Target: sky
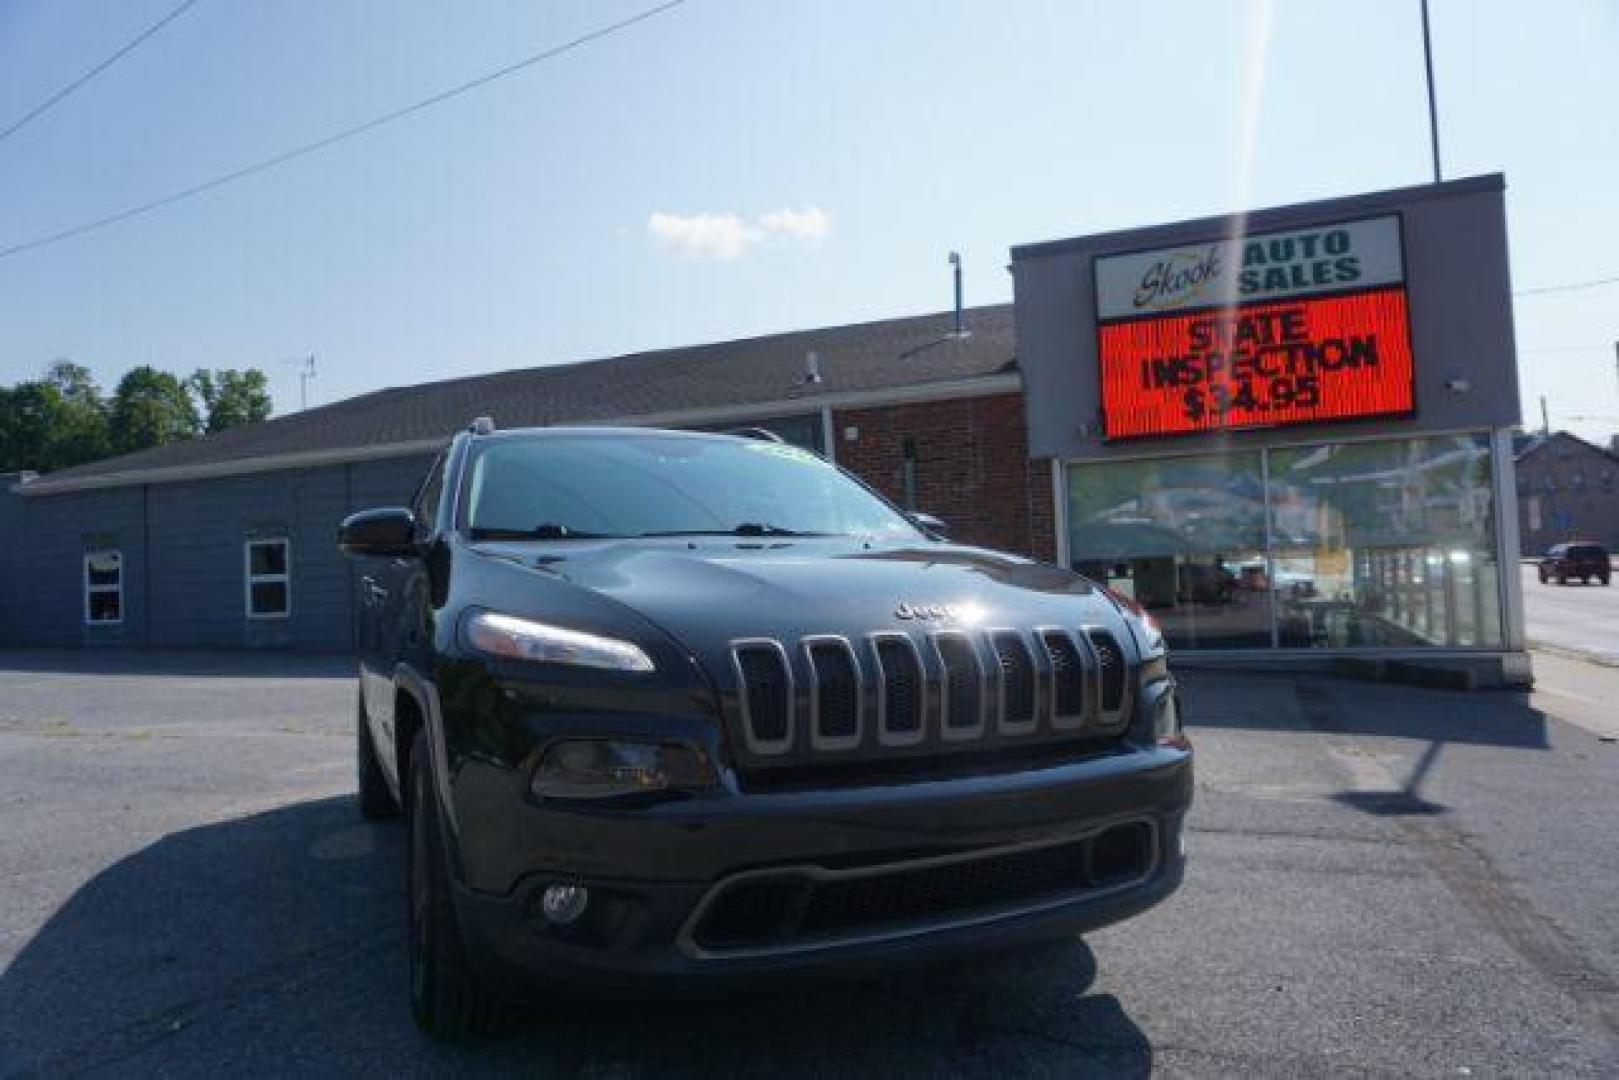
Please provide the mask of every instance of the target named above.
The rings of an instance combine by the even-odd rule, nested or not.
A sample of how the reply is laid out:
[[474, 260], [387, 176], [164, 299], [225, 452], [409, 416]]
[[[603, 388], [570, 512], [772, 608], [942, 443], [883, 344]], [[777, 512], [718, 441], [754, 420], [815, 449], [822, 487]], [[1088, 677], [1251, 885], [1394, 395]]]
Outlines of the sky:
[[[145, 216], [0, 259], [0, 384], [34, 377], [61, 356], [87, 365], [108, 389], [127, 368], [262, 367], [282, 413], [299, 407], [298, 357], [316, 356], [312, 406], [385, 386], [944, 309], [951, 303], [948, 251], [962, 252], [970, 305], [1011, 300], [1011, 245], [1426, 182], [1431, 174], [1418, 0], [1103, 3], [924, 0], [690, 0], [668, 12], [384, 127]], [[656, 0], [298, 0], [200, 0], [134, 51], [0, 144], [0, 250], [144, 203], [415, 101], [649, 8]], [[1444, 175], [1505, 172], [1513, 287], [1526, 290], [1619, 275], [1619, 1], [1431, 0]], [[1526, 424], [1537, 427], [1544, 394], [1553, 424], [1606, 444], [1619, 427], [1619, 284], [1517, 298], [1515, 315]], [[0, 0], [0, 130], [174, 9], [179, 0]]]

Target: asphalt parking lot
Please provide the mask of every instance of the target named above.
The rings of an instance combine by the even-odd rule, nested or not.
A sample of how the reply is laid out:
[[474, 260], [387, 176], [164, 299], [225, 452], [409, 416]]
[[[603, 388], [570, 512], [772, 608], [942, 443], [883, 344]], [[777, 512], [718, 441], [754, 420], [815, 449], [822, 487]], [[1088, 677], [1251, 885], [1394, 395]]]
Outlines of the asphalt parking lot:
[[1187, 884], [1167, 905], [1133, 922], [1027, 955], [868, 982], [733, 999], [646, 999], [584, 1009], [564, 1001], [506, 1035], [450, 1048], [417, 1037], [405, 1012], [399, 827], [362, 824], [351, 804], [353, 686], [340, 659], [63, 653], [0, 656], [0, 1074], [516, 1073], [614, 1076], [746, 1074], [1287, 1075], [1611, 1075], [1619, 1053], [1619, 744], [1540, 712], [1541, 695], [1465, 694], [1287, 676], [1187, 673], [1200, 770]]

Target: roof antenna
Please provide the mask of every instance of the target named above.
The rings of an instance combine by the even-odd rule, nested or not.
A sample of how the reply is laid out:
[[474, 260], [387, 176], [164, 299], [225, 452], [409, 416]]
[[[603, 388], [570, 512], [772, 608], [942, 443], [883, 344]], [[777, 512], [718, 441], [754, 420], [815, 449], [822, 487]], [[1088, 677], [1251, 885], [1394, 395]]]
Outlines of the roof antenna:
[[967, 332], [964, 323], [962, 270], [960, 253], [952, 250], [947, 259], [953, 268], [954, 290], [954, 324], [953, 335], [957, 337], [965, 336]]
[[805, 355], [805, 372], [804, 383], [809, 384], [819, 384], [823, 381], [819, 366], [818, 354], [812, 350]]

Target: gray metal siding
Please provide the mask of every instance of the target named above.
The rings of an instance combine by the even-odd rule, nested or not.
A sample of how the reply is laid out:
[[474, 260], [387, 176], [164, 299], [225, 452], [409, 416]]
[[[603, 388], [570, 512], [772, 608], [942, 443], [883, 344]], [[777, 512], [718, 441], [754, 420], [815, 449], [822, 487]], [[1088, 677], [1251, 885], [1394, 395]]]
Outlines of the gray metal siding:
[[21, 497], [10, 492], [8, 488], [0, 485], [0, 645], [16, 645], [22, 642], [23, 629], [20, 606], [21, 564], [24, 550], [25, 505]]
[[[336, 526], [346, 513], [376, 501], [405, 502], [426, 465], [418, 459], [407, 459], [152, 487], [151, 509], [154, 608], [152, 644], [171, 647], [220, 646], [274, 647], [338, 652], [351, 646], [353, 579], [348, 562], [336, 549]], [[291, 611], [286, 618], [247, 618], [245, 541], [283, 537], [290, 541]]]
[[[13, 601], [20, 642], [33, 645], [138, 644], [146, 643], [146, 550], [142, 516], [143, 488], [136, 487], [53, 497], [35, 497], [24, 501], [15, 569], [17, 586]], [[114, 626], [86, 626], [84, 618], [83, 560], [86, 551], [112, 548], [122, 553], [122, 623]]]
[[[316, 651], [345, 651], [350, 648], [355, 574], [335, 544], [337, 523], [348, 513], [369, 506], [406, 504], [432, 460], [421, 456], [203, 481], [24, 498], [0, 491], [0, 642], [16, 645], [122, 644], [161, 647], [264, 647]], [[291, 612], [286, 618], [248, 619], [246, 608], [245, 541], [284, 537], [289, 540]], [[102, 546], [123, 552], [123, 623], [116, 627], [86, 627], [83, 620], [83, 555]]]

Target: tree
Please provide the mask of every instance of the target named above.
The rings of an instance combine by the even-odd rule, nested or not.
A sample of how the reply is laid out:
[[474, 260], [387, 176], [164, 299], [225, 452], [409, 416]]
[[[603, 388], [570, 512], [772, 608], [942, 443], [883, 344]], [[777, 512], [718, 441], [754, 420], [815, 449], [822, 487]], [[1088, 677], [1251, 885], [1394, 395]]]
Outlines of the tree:
[[107, 412], [97, 385], [87, 368], [61, 359], [51, 365], [43, 379], [20, 383], [10, 389], [0, 388], [0, 471], [26, 469], [43, 472], [105, 457], [110, 448]]
[[60, 411], [52, 431], [46, 469], [64, 468], [105, 457], [111, 452], [111, 438], [107, 409], [100, 388], [87, 368], [64, 359], [54, 362], [47, 371], [45, 382], [55, 388], [60, 397]]
[[197, 434], [201, 425], [194, 403], [184, 384], [174, 375], [144, 365], [133, 369], [121, 379], [114, 394], [110, 414], [113, 449], [120, 454], [188, 439]]
[[261, 422], [271, 416], [272, 404], [265, 374], [257, 369], [250, 368], [245, 370], [222, 369], [211, 371], [199, 368], [187, 381], [187, 386], [201, 401], [206, 411], [206, 432], [210, 434], [244, 424]]

